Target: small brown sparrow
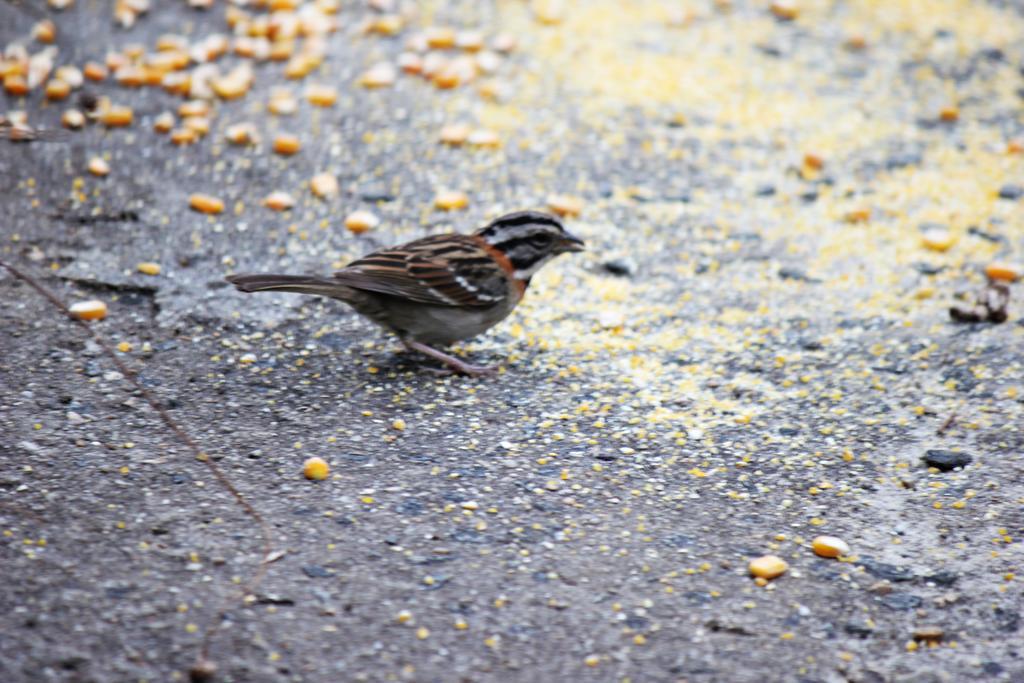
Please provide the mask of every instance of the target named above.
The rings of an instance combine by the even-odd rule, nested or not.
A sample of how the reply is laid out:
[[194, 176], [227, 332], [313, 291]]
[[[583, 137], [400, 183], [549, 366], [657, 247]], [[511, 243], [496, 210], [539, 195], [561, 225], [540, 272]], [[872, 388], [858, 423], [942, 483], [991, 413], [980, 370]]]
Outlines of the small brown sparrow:
[[278, 291], [318, 295], [338, 299], [352, 306], [357, 312], [397, 336], [407, 348], [441, 361], [457, 372], [473, 376], [494, 374], [498, 368], [471, 365], [435, 348], [477, 336], [507, 317], [524, 295], [532, 276], [547, 262], [561, 253], [584, 251], [583, 241], [567, 232], [554, 216], [537, 211], [522, 211], [503, 215], [470, 235], [452, 233], [432, 236], [368, 254], [328, 277], [268, 274], [239, 274], [225, 278], [243, 292]]

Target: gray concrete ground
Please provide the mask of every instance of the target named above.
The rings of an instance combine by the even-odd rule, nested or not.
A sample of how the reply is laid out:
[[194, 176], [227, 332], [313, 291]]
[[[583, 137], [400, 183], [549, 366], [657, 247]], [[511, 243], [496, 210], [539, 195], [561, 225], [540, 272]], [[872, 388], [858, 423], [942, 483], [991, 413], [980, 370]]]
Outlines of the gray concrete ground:
[[[822, 3], [777, 4], [590, 3], [410, 3], [397, 36], [365, 32], [375, 10], [344, 2], [322, 66], [303, 80], [285, 79], [282, 62], [259, 63], [247, 96], [215, 104], [210, 135], [183, 148], [151, 130], [156, 116], [183, 101], [157, 87], [86, 86], [135, 111], [132, 127], [107, 130], [95, 123], [54, 142], [0, 143], [0, 257], [32, 272], [66, 302], [104, 299], [110, 315], [93, 324], [223, 470], [271, 526], [277, 559], [246, 602], [236, 597], [262, 557], [258, 528], [91, 342], [25, 285], [0, 272], [0, 613], [0, 681], [185, 681], [205, 631], [228, 605], [209, 651], [221, 681], [900, 681], [1024, 681], [1020, 632], [1024, 379], [1020, 285], [1013, 285], [1006, 323], [954, 323], [947, 312], [957, 292], [984, 289], [987, 264], [1024, 260], [1024, 173], [1022, 99], [1024, 14], [1015, 3]], [[471, 359], [504, 365], [497, 379], [436, 378], [340, 304], [289, 295], [244, 296], [221, 280], [232, 271], [325, 272], [377, 247], [448, 229], [467, 231], [504, 210], [543, 206], [579, 200], [583, 212], [566, 220], [590, 249], [547, 266], [512, 319], [462, 349]], [[131, 29], [115, 28], [109, 4], [82, 0], [60, 14], [33, 3], [0, 3], [0, 44], [27, 43], [35, 10], [54, 17], [60, 64], [78, 64], [176, 32], [195, 42], [226, 29], [224, 2], [205, 12], [161, 1]], [[369, 91], [356, 81], [374, 62], [396, 60], [407, 39], [430, 26], [454, 26], [517, 39], [495, 72], [451, 90], [403, 73], [393, 86]], [[39, 93], [2, 99], [3, 110], [26, 109], [32, 126], [54, 129], [72, 101], [46, 104]], [[500, 148], [440, 145], [438, 131], [456, 122], [495, 132]], [[790, 569], [762, 588], [748, 575], [748, 561], [765, 553], [784, 557]], [[843, 538], [852, 552], [836, 561], [815, 556], [809, 542], [821, 533]], [[251, 120], [263, 141], [243, 149], [223, 142], [228, 125]], [[358, 236], [343, 228], [344, 215], [359, 208], [377, 213], [381, 226]], [[274, 117], [264, 106], [276, 87], [297, 95], [297, 113]], [[310, 81], [338, 88], [335, 106], [314, 108], [302, 96]], [[312, 197], [306, 183], [320, 171], [339, 177], [340, 197]], [[221, 197], [227, 211], [210, 217], [188, 209], [196, 191]], [[298, 135], [304, 148], [289, 158], [272, 153], [269, 141], [280, 131]], [[469, 207], [449, 212], [433, 207], [438, 190], [465, 191]], [[305, 481], [301, 463], [313, 455], [331, 463], [329, 480]], [[274, 189], [298, 199], [286, 214], [260, 206]], [[94, 155], [109, 159], [110, 176], [94, 178], [85, 168]], [[944, 471], [921, 460], [946, 457], [966, 466]], [[138, 262], [159, 262], [159, 276], [138, 273]], [[224, 70], [247, 60], [229, 54], [216, 62]]]

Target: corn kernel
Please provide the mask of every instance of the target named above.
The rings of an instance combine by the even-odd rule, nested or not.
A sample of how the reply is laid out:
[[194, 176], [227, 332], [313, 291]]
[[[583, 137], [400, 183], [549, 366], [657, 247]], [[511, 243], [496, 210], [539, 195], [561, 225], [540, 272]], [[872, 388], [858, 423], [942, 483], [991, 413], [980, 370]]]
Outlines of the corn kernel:
[[447, 49], [455, 46], [456, 37], [456, 33], [454, 29], [449, 27], [429, 27], [424, 33], [427, 44], [429, 48], [438, 49]]
[[50, 44], [54, 42], [56, 37], [56, 25], [50, 20], [46, 19], [39, 22], [33, 26], [32, 31], [33, 38], [38, 41], [43, 43]]
[[385, 62], [381, 62], [372, 67], [361, 76], [359, 80], [359, 84], [367, 88], [371, 88], [388, 87], [394, 84], [397, 76], [394, 66]]
[[171, 111], [165, 111], [158, 115], [154, 120], [153, 128], [155, 132], [164, 134], [169, 132], [174, 128], [175, 118]]
[[298, 109], [298, 102], [288, 91], [277, 91], [272, 94], [267, 106], [268, 110], [275, 115], [290, 115], [295, 113]]
[[871, 217], [871, 208], [859, 208], [848, 211], [845, 216], [845, 221], [849, 223], [861, 223], [869, 221]]
[[949, 250], [957, 241], [956, 235], [947, 229], [943, 228], [931, 228], [926, 230], [922, 234], [921, 239], [923, 246], [931, 250], [943, 252]]
[[464, 30], [456, 33], [454, 39], [454, 47], [470, 52], [476, 52], [482, 50], [485, 44], [483, 33], [479, 31], [471, 30]]
[[161, 270], [160, 264], [155, 262], [140, 262], [137, 266], [137, 271], [143, 274], [151, 276], [156, 276], [160, 274]]
[[303, 468], [303, 473], [306, 478], [312, 480], [323, 480], [327, 478], [329, 474], [329, 466], [327, 462], [318, 457], [311, 457], [305, 461]]
[[464, 193], [456, 191], [441, 191], [435, 196], [434, 203], [435, 207], [442, 210], [451, 210], [462, 209], [468, 206], [469, 202], [468, 196]]
[[97, 62], [87, 62], [83, 68], [83, 74], [86, 79], [93, 81], [102, 81], [108, 76], [109, 72], [105, 66]]
[[828, 536], [818, 536], [812, 540], [812, 548], [815, 554], [821, 557], [832, 558], [849, 555], [850, 551], [849, 545], [844, 541], [836, 537]]
[[200, 116], [192, 116], [184, 119], [182, 123], [185, 128], [194, 132], [200, 136], [206, 135], [210, 129], [210, 121], [208, 117]]
[[181, 146], [191, 144], [198, 140], [198, 133], [190, 128], [181, 127], [171, 130], [170, 139], [173, 144]]
[[110, 172], [109, 164], [103, 159], [99, 157], [93, 157], [88, 163], [88, 171], [94, 175], [100, 177], [107, 176]]
[[224, 212], [224, 202], [218, 198], [208, 195], [200, 193], [190, 195], [189, 202], [191, 208], [202, 213], [211, 214], [218, 214]]
[[195, 116], [208, 116], [210, 112], [210, 106], [208, 102], [204, 100], [190, 100], [180, 105], [178, 109], [178, 116], [185, 118]]
[[314, 176], [310, 182], [310, 189], [315, 196], [322, 198], [330, 198], [338, 195], [340, 190], [337, 178], [332, 174], [325, 171]]
[[858, 34], [854, 34], [849, 36], [848, 36], [844, 43], [845, 48], [852, 51], [859, 51], [865, 49], [867, 46], [867, 40], [865, 36]]
[[547, 25], [554, 25], [563, 21], [566, 11], [565, 2], [562, 0], [534, 0], [531, 5], [531, 9], [535, 20], [539, 23]]
[[249, 123], [239, 123], [228, 126], [225, 135], [227, 140], [233, 144], [240, 145], [252, 144], [257, 140], [257, 135], [254, 124]]
[[791, 0], [776, 0], [770, 4], [770, 11], [779, 19], [788, 21], [796, 19], [799, 14], [799, 10], [795, 2]]
[[423, 68], [423, 59], [418, 55], [411, 52], [402, 52], [396, 60], [399, 67], [403, 72], [411, 74], [420, 74]]
[[404, 431], [406, 428], [406, 423], [402, 418], [398, 418], [392, 421], [392, 425], [393, 429], [400, 431]]
[[3, 83], [4, 89], [7, 93], [13, 96], [25, 96], [29, 91], [28, 82], [21, 74], [13, 73], [9, 73], [4, 76]]
[[295, 136], [287, 134], [277, 135], [273, 141], [273, 151], [282, 155], [291, 155], [297, 153], [301, 147], [299, 139]]
[[104, 302], [97, 300], [88, 300], [90, 301], [78, 302], [68, 307], [71, 314], [80, 319], [85, 320], [101, 320], [105, 318], [107, 314], [107, 306]]
[[1007, 142], [1006, 151], [1007, 154], [1020, 154], [1024, 153], [1024, 140], [1018, 140], [1014, 139]]
[[771, 555], [766, 555], [751, 560], [749, 564], [749, 571], [753, 576], [765, 579], [773, 579], [778, 577], [787, 571], [788, 565], [785, 560], [777, 556]]
[[572, 217], [580, 215], [584, 207], [583, 200], [579, 197], [568, 195], [553, 195], [548, 198], [548, 208], [557, 215], [565, 217]]
[[62, 125], [67, 128], [72, 129], [78, 129], [84, 127], [86, 120], [84, 114], [76, 109], [68, 109], [62, 115]]
[[133, 118], [133, 111], [131, 108], [122, 106], [111, 106], [100, 115], [100, 119], [103, 124], [108, 127], [122, 127], [131, 125]]
[[413, 614], [408, 610], [400, 610], [396, 616], [396, 621], [401, 624], [411, 623], [413, 619]]
[[45, 90], [45, 95], [46, 99], [53, 101], [63, 100], [71, 93], [71, 88], [69, 84], [58, 78], [54, 78], [47, 82]]
[[985, 269], [985, 273], [987, 277], [993, 280], [998, 280], [1010, 282], [1014, 282], [1021, 278], [1024, 269], [1024, 265], [1006, 262], [993, 262], [986, 265]]
[[337, 102], [338, 92], [334, 87], [323, 85], [310, 85], [306, 91], [306, 98], [312, 105], [327, 107], [332, 106]]
[[939, 119], [944, 122], [956, 122], [959, 118], [959, 109], [954, 105], [949, 105], [941, 109], [939, 113]]
[[211, 79], [210, 83], [210, 87], [216, 95], [222, 99], [229, 100], [238, 99], [247, 93], [251, 85], [251, 80], [240, 75], [228, 74], [227, 76]]
[[344, 225], [351, 232], [355, 234], [360, 234], [377, 227], [381, 220], [374, 214], [368, 211], [360, 210], [351, 213], [345, 218]]
[[501, 140], [497, 133], [488, 129], [479, 129], [472, 132], [467, 139], [468, 144], [472, 146], [484, 148], [496, 148], [501, 146]]
[[404, 23], [402, 17], [396, 14], [384, 14], [377, 17], [366, 25], [365, 31], [368, 33], [373, 33], [381, 35], [396, 35], [402, 30]]
[[444, 144], [455, 146], [463, 144], [468, 138], [471, 132], [469, 126], [464, 124], [452, 124], [443, 127], [440, 133], [440, 141]]
[[281, 191], [274, 191], [266, 197], [263, 201], [264, 206], [276, 211], [283, 211], [292, 208], [295, 204], [294, 198], [288, 193]]

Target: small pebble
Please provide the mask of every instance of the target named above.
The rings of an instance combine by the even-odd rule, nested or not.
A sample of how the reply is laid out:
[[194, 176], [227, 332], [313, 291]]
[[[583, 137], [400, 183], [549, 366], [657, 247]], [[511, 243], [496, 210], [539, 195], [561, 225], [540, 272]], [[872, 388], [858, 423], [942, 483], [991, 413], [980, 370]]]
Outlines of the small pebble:
[[958, 452], [942, 449], [932, 449], [926, 451], [922, 458], [929, 467], [933, 467], [943, 472], [950, 471], [959, 467], [964, 467], [972, 462], [973, 458], [970, 454], [963, 452]]
[[1024, 187], [1013, 184], [1006, 184], [1001, 187], [998, 194], [999, 198], [1010, 200], [1016, 200], [1024, 196]]

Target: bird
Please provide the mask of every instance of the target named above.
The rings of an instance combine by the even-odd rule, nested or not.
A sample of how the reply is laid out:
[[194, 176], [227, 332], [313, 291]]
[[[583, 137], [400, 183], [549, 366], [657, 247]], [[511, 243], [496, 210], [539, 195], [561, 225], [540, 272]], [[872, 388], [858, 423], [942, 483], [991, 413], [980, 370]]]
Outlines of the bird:
[[470, 364], [437, 348], [478, 336], [507, 317], [524, 297], [532, 277], [546, 264], [560, 254], [585, 251], [584, 241], [568, 232], [558, 218], [545, 212], [525, 210], [499, 216], [471, 234], [449, 233], [435, 235], [369, 253], [329, 276], [274, 274], [231, 274], [225, 279], [242, 292], [278, 291], [317, 295], [343, 301], [361, 315], [396, 336], [408, 350], [418, 352], [445, 364], [450, 372], [476, 377], [496, 374], [499, 367]]

